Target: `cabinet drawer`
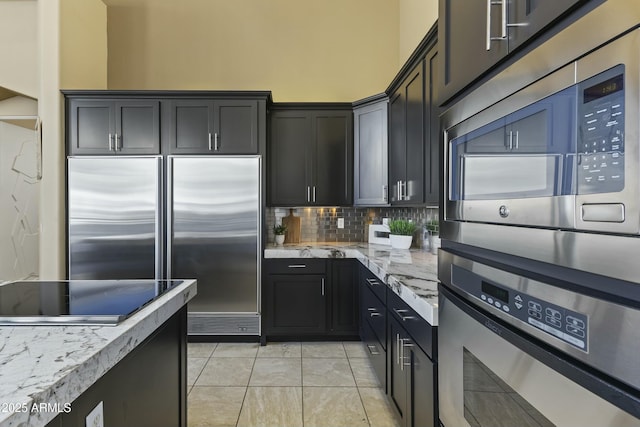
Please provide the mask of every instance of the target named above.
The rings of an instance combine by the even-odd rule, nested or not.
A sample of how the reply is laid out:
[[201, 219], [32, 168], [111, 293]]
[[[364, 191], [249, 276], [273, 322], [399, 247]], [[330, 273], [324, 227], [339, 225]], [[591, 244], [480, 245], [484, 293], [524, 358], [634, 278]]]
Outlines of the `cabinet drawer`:
[[382, 386], [383, 390], [386, 390], [386, 351], [381, 344], [370, 326], [367, 322], [363, 322], [362, 329], [363, 336], [362, 339], [367, 348], [367, 353], [376, 374], [378, 381]]
[[386, 304], [386, 289], [387, 287], [385, 283], [374, 275], [370, 270], [363, 266], [361, 269], [361, 276], [360, 281], [364, 284], [382, 301], [383, 305]]
[[383, 347], [386, 348], [386, 310], [384, 305], [373, 293], [367, 286], [363, 284], [361, 289], [362, 293], [362, 302], [361, 311], [363, 319], [362, 320], [363, 323], [368, 323]]
[[436, 338], [435, 332], [435, 328], [419, 315], [400, 298], [399, 296], [389, 289], [387, 299], [387, 306], [390, 316], [395, 317], [405, 329], [411, 337], [434, 362], [435, 360], [434, 342]]
[[266, 261], [267, 274], [325, 274], [326, 266], [326, 261], [322, 259], [296, 258], [286, 259], [270, 259]]

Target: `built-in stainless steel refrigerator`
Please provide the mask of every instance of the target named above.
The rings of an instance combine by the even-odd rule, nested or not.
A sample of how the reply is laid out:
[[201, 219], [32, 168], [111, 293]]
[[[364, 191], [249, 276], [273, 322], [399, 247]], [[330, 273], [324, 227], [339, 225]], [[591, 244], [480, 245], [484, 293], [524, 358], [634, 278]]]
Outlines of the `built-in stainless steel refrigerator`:
[[198, 295], [189, 305], [188, 329], [190, 334], [238, 334], [259, 335], [260, 321], [258, 311], [260, 274], [261, 240], [260, 157], [206, 156], [168, 156], [168, 202], [169, 206], [167, 222], [168, 251], [168, 274], [170, 278], [195, 277], [198, 281]]
[[195, 278], [198, 282], [198, 295], [189, 304], [188, 330], [191, 335], [260, 335], [259, 299], [260, 295], [261, 223], [261, 156], [182, 156], [114, 157], [68, 157], [68, 241], [69, 277], [74, 279]]

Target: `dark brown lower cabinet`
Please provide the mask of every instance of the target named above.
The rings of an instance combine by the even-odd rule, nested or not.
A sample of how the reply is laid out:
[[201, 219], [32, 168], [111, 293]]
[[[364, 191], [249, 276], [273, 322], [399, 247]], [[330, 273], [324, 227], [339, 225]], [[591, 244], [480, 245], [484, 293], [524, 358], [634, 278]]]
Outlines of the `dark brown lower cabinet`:
[[356, 260], [350, 259], [333, 260], [317, 259], [265, 259], [265, 277], [263, 289], [263, 343], [268, 338], [279, 338], [301, 339], [308, 337], [344, 338], [358, 336], [359, 321], [358, 316], [359, 297], [358, 296]]
[[86, 417], [99, 403], [103, 402], [104, 426], [135, 427], [186, 427], [186, 386], [187, 358], [186, 306], [168, 320], [149, 337], [99, 379], [73, 402], [69, 413], [62, 413], [49, 423], [46, 427], [84, 427]]
[[435, 390], [436, 365], [417, 344], [396, 319], [389, 316], [389, 370], [388, 394], [402, 420], [402, 425], [408, 427], [429, 427], [437, 425], [435, 406], [437, 401], [435, 397], [436, 389]]
[[380, 382], [401, 421], [402, 427], [433, 427], [438, 425], [437, 404], [437, 329], [424, 320], [396, 294], [379, 280], [366, 268], [362, 267], [360, 272], [361, 316], [360, 338], [368, 349], [369, 357]]

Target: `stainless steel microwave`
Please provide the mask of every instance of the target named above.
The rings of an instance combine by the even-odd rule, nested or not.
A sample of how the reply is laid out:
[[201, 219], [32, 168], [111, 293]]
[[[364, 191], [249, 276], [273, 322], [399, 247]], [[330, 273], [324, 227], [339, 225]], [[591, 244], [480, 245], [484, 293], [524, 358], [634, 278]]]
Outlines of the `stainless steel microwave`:
[[640, 76], [640, 30], [636, 29], [563, 66], [479, 112], [454, 123], [444, 115], [446, 177], [444, 217], [446, 221], [474, 222], [625, 234], [640, 234], [640, 134], [639, 130]]

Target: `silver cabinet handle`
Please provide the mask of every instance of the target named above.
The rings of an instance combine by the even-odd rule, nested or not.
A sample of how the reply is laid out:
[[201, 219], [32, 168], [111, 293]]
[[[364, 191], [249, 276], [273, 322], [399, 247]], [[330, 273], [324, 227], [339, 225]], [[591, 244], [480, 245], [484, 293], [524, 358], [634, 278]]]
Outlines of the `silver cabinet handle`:
[[217, 132], [214, 135], [214, 151], [218, 151], [219, 149], [219, 136]]
[[208, 150], [211, 151], [212, 151], [212, 134], [210, 133], [208, 133]]
[[113, 151], [113, 140], [112, 142], [113, 137], [111, 133], [108, 134], [108, 139], [109, 151]]
[[411, 348], [415, 346], [409, 341], [412, 341], [408, 338], [402, 338], [401, 340], [402, 354], [402, 358], [401, 369], [402, 371], [405, 366], [409, 367], [411, 366], [411, 362], [406, 363], [408, 362], [405, 361], [406, 357], [404, 351], [405, 348]]
[[293, 265], [288, 265], [288, 268], [306, 268], [306, 264], [291, 264]]
[[325, 294], [325, 280], [323, 277], [321, 280], [321, 293], [323, 297]]
[[384, 202], [387, 202], [388, 200], [388, 186], [386, 185], [382, 185], [382, 198]]
[[316, 200], [316, 187], [314, 184], [313, 189], [313, 201], [315, 204]]
[[377, 311], [377, 309], [375, 308], [371, 308], [371, 307], [366, 310], [371, 311]]
[[519, 131], [516, 131], [515, 134], [515, 149], [518, 150], [519, 148]]
[[403, 314], [408, 312], [408, 310], [403, 309], [399, 309], [393, 308], [393, 311], [400, 317], [403, 322], [408, 320], [412, 320], [416, 318], [413, 316], [406, 316]]
[[120, 150], [122, 149], [119, 146], [119, 137], [117, 133], [115, 133], [115, 150], [116, 152]]
[[368, 278], [365, 280], [371, 285], [378, 285], [381, 283], [376, 280], [377, 279]]
[[511, 130], [509, 133], [508, 150], [512, 150], [513, 148], [513, 133]]
[[399, 334], [396, 334], [396, 364], [400, 364], [400, 353], [401, 349], [400, 342], [400, 338]]
[[307, 186], [307, 202], [311, 202], [310, 191], [310, 186]]
[[377, 355], [381, 354], [377, 351], [377, 349], [375, 345], [367, 345], [367, 347], [371, 355]]
[[378, 312], [376, 311], [374, 312], [370, 312], [370, 317], [378, 317], [382, 315]]
[[[486, 19], [487, 17], [486, 28], [486, 50], [489, 51], [491, 50], [491, 41], [503, 41], [507, 39], [507, 0], [487, 0], [487, 12]], [[500, 5], [502, 10], [501, 11], [501, 35], [498, 37], [491, 37], [491, 8], [495, 5]]]

